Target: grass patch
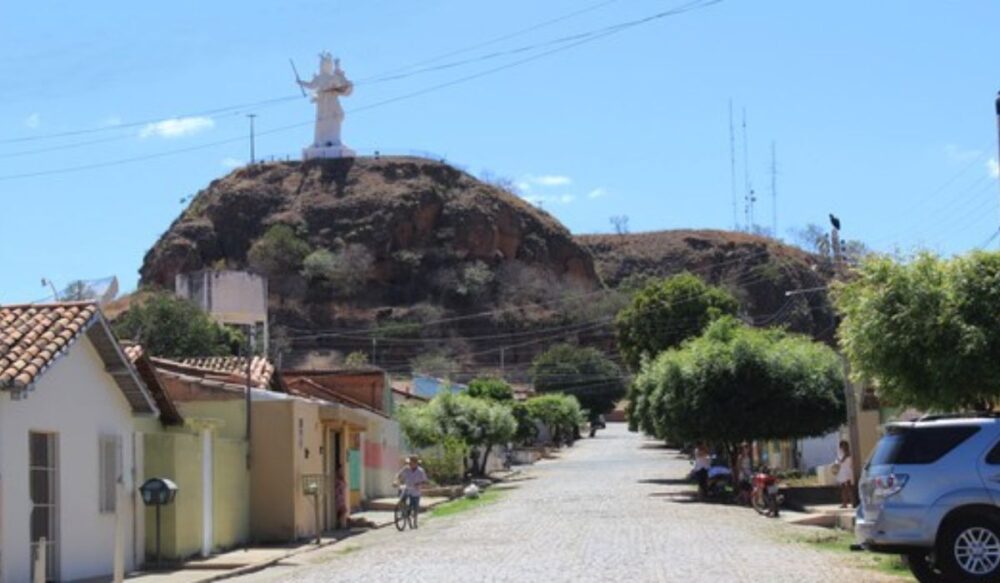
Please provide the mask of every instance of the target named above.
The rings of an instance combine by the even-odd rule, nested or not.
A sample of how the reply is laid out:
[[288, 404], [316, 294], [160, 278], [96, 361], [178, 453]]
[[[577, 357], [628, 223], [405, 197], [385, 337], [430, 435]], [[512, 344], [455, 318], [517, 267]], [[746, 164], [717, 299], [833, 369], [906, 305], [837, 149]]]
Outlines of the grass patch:
[[853, 535], [843, 530], [831, 530], [818, 533], [813, 533], [798, 540], [810, 546], [824, 551], [844, 554], [850, 556], [853, 563], [864, 568], [896, 576], [905, 581], [917, 581], [903, 564], [899, 555], [882, 554], [867, 552], [856, 552], [850, 550], [850, 545], [854, 543]]
[[477, 499], [461, 498], [438, 505], [430, 510], [430, 517], [441, 517], [450, 516], [468, 511], [491, 504], [499, 500], [502, 496], [503, 492], [495, 488], [491, 488], [481, 493]]

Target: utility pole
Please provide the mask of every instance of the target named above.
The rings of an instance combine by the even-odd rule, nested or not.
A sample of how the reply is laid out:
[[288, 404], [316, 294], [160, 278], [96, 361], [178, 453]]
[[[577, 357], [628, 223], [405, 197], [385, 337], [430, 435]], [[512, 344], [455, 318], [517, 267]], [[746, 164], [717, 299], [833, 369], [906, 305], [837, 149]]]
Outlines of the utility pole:
[[[256, 335], [256, 329], [255, 325], [250, 325], [249, 330], [247, 346], [245, 380], [245, 423], [246, 457], [247, 483], [248, 494], [247, 503], [247, 516], [251, 516], [251, 502], [250, 491], [252, 479], [250, 475], [252, 463], [251, 453], [252, 449], [252, 368], [253, 356], [255, 351]], [[249, 535], [244, 542], [244, 551], [248, 550], [249, 546]], [[157, 511], [159, 514], [159, 506], [157, 506]]]
[[729, 101], [729, 139], [730, 151], [731, 173], [731, 191], [733, 219], [734, 230], [738, 231], [740, 227], [738, 207], [738, 195], [736, 169], [735, 132], [734, 125], [733, 104], [731, 98]]
[[[860, 432], [858, 422], [858, 412], [857, 397], [854, 385], [850, 378], [850, 364], [846, 357], [841, 353], [845, 379], [844, 395], [847, 412], [849, 439], [855, 484], [860, 476], [861, 468]], [[831, 234], [831, 241], [834, 256], [836, 277], [842, 279], [846, 276], [846, 263], [842, 252], [838, 225], [832, 225]]]
[[373, 337], [371, 340], [371, 364], [376, 366], [377, 348], [377, 338]]
[[252, 166], [255, 162], [255, 118], [258, 116], [255, 114], [246, 114], [250, 121], [250, 163]]
[[500, 358], [500, 368], [501, 378], [504, 378], [505, 372], [505, 347], [501, 346], [499, 350]]
[[[998, 92], [995, 102], [995, 110], [997, 123], [998, 143], [998, 154], [996, 160], [997, 181], [1000, 186], [1000, 92]], [[998, 237], [998, 247], [1000, 247], [1000, 237]], [[1000, 224], [998, 224], [998, 232], [1000, 232]]]

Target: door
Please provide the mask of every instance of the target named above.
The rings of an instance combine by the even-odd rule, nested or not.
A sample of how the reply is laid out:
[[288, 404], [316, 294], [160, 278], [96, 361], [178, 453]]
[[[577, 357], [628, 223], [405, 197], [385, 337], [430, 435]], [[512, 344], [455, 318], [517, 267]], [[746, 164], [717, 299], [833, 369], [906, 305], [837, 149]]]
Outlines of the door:
[[58, 502], [57, 433], [29, 432], [29, 475], [31, 503], [30, 536], [32, 559], [38, 554], [41, 539], [45, 539], [46, 565], [46, 579], [51, 580], [59, 579], [58, 566]]

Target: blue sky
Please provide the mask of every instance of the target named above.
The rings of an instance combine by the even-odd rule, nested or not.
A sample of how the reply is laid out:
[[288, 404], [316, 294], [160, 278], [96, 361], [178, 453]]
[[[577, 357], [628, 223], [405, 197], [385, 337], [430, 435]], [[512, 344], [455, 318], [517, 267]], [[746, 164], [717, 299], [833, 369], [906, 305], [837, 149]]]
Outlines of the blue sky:
[[[433, 151], [477, 175], [486, 172], [511, 179], [576, 233], [611, 231], [611, 215], [629, 215], [631, 231], [689, 227], [732, 228], [728, 103], [748, 110], [750, 176], [760, 197], [756, 212], [760, 225], [771, 227], [770, 143], [777, 144], [779, 235], [810, 222], [825, 225], [830, 210], [841, 217], [846, 235], [885, 250], [925, 247], [952, 254], [979, 246], [997, 229], [998, 189], [989, 169], [997, 148], [993, 99], [1000, 84], [999, 3], [986, 0], [846, 2], [829, 3], [732, 0], [634, 28], [479, 78], [375, 107], [371, 106], [541, 53], [535, 49], [382, 82], [370, 81], [396, 70], [551, 21], [559, 21], [436, 61], [440, 65], [513, 50], [647, 16], [679, 5], [665, 0], [511, 0], [501, 3], [434, 0], [251, 2], [4, 2], [0, 18], [0, 303], [42, 297], [41, 276], [57, 282], [117, 274], [126, 290], [134, 286], [143, 255], [183, 208], [180, 201], [248, 158], [246, 113], [257, 113], [258, 157], [296, 156], [311, 138], [312, 105], [301, 97], [245, 109], [233, 106], [296, 95], [288, 59], [293, 58], [304, 76], [316, 69], [318, 51], [331, 50], [358, 86], [346, 100], [345, 142], [361, 151]], [[153, 158], [83, 171], [51, 173], [144, 156]], [[737, 134], [739, 184], [743, 183], [742, 148]]]

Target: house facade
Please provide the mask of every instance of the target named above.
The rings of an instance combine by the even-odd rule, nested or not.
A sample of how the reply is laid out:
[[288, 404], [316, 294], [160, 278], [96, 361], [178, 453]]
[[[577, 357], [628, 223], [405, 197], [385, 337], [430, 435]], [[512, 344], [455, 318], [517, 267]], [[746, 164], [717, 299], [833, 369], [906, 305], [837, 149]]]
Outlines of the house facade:
[[142, 475], [141, 442], [136, 426], [157, 416], [159, 408], [121, 349], [95, 303], [70, 303], [0, 307], [0, 581], [30, 581], [35, 555], [44, 548], [47, 579], [58, 581], [102, 577], [133, 570], [141, 561], [141, 499], [137, 492], [138, 477]]

